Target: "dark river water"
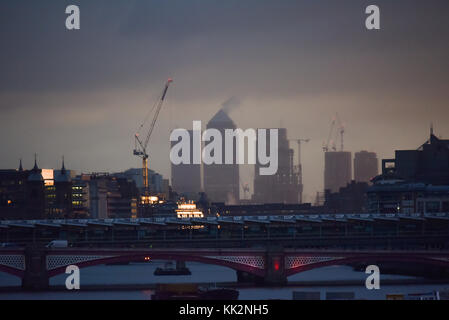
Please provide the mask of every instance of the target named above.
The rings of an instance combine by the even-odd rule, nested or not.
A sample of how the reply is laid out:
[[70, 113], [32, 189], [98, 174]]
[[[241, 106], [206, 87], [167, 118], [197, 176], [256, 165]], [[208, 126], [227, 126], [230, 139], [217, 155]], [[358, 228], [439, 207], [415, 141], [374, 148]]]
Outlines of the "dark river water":
[[[189, 276], [154, 276], [153, 273], [156, 267], [162, 266], [163, 262], [153, 261], [149, 263], [136, 263], [128, 265], [108, 265], [96, 266], [80, 269], [80, 278], [81, 290], [70, 291], [25, 292], [16, 290], [0, 292], [0, 299], [119, 299], [146, 300], [151, 299], [152, 290], [133, 289], [129, 290], [107, 290], [97, 291], [83, 290], [83, 285], [121, 285], [167, 283], [201, 283], [236, 282], [236, 272], [229, 268], [192, 262], [186, 264], [193, 274]], [[387, 275], [381, 275], [380, 290], [368, 290], [365, 286], [366, 273], [356, 272], [347, 266], [331, 266], [308, 271], [291, 276], [287, 280], [297, 282], [320, 281], [355, 281], [361, 285], [339, 286], [295, 286], [268, 288], [261, 287], [249, 288], [239, 288], [240, 299], [292, 299], [292, 291], [320, 291], [323, 300], [326, 292], [354, 292], [356, 299], [385, 299], [387, 294], [425, 293], [437, 290], [449, 290], [449, 284], [382, 285], [382, 280], [391, 279], [420, 279], [409, 276]], [[20, 286], [20, 279], [4, 273], [0, 273], [0, 286]], [[64, 285], [67, 275], [62, 274], [50, 279], [50, 285]]]

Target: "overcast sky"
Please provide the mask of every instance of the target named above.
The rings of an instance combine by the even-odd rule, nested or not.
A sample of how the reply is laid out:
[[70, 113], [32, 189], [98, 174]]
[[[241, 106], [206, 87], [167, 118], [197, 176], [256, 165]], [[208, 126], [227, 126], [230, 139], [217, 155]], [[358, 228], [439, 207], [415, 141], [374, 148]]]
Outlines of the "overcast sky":
[[[306, 201], [323, 187], [323, 160], [322, 144], [327, 138], [332, 117], [338, 112], [346, 127], [345, 149], [354, 152], [362, 149], [377, 152], [380, 158], [393, 157], [395, 149], [416, 148], [428, 138], [430, 121], [434, 122], [436, 134], [449, 138], [449, 44], [449, 1], [375, 0], [316, 1], [212, 0], [120, 0], [47, 1], [1, 0], [0, 5], [0, 144], [1, 148], [0, 169], [17, 167], [19, 158], [23, 158], [24, 167], [32, 168], [34, 152], [38, 153], [40, 167], [60, 167], [60, 158], [64, 153], [67, 166], [78, 171], [117, 171], [140, 166], [140, 160], [132, 155], [133, 136], [141, 121], [160, 93], [167, 78], [174, 79], [150, 143], [150, 167], [169, 177], [169, 131], [178, 127], [191, 128], [192, 120], [203, 120], [203, 128], [224, 102], [233, 97], [237, 102], [230, 113], [239, 128], [286, 127], [290, 138], [310, 138], [311, 142], [304, 146], [302, 152]], [[81, 12], [81, 31], [68, 31], [65, 27], [65, 7], [70, 4], [79, 4]], [[375, 3], [381, 8], [381, 31], [365, 30], [365, 7]], [[252, 181], [252, 171], [242, 169], [243, 183]]]

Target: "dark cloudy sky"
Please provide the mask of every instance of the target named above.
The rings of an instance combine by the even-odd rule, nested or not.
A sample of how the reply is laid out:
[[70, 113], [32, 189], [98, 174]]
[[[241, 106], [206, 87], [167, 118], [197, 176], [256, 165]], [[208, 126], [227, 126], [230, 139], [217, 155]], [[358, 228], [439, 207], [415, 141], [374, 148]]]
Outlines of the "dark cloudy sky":
[[[303, 149], [305, 193], [310, 196], [322, 188], [323, 172], [322, 142], [326, 140], [333, 115], [338, 112], [346, 126], [345, 149], [355, 152], [364, 149], [377, 152], [380, 158], [392, 157], [395, 149], [415, 148], [427, 138], [430, 122], [434, 121], [436, 134], [449, 138], [449, 22], [449, 1], [394, 0], [297, 1], [281, 0], [87, 0], [79, 1], [29, 0], [1, 0], [0, 5], [0, 168], [15, 168], [21, 156], [26, 167], [32, 167], [33, 153], [37, 153], [42, 167], [57, 167], [63, 153], [69, 167], [79, 171], [116, 171], [140, 165], [139, 160], [132, 156], [133, 135], [143, 117], [156, 98], [168, 76], [175, 79], [151, 141], [151, 167], [169, 177], [169, 131], [176, 127], [190, 128], [193, 120], [208, 121], [224, 102], [233, 97], [231, 116], [240, 128], [286, 127], [290, 138], [304, 137], [313, 139]], [[381, 9], [381, 31], [367, 31], [364, 26], [365, 7], [376, 3]], [[65, 30], [65, 6], [76, 3], [81, 8], [81, 31]], [[251, 181], [251, 173], [246, 167], [242, 172], [244, 181]]]

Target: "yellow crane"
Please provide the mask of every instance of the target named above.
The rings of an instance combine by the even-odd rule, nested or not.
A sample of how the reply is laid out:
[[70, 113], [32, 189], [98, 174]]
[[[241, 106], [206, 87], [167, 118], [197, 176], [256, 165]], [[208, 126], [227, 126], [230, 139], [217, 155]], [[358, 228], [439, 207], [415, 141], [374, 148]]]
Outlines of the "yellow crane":
[[[147, 147], [161, 109], [167, 93], [169, 86], [173, 81], [170, 77], [166, 83], [161, 95], [153, 107], [144, 119], [137, 132], [135, 135], [135, 146], [133, 154], [141, 158], [142, 160], [142, 172], [144, 193], [143, 202], [146, 206], [150, 201], [148, 174], [148, 160], [149, 156], [147, 152]], [[144, 127], [148, 120], [153, 110], [155, 111], [153, 117], [152, 121], [149, 128], [144, 140], [140, 139], [140, 132]]]

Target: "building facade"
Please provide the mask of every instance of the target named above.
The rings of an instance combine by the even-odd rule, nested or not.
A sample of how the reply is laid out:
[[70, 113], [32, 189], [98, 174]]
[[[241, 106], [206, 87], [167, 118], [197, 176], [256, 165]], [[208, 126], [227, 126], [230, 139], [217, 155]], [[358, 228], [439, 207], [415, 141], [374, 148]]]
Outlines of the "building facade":
[[26, 186], [29, 173], [28, 171], [24, 171], [20, 165], [20, 170], [0, 170], [0, 219], [23, 219], [30, 218], [26, 210], [27, 203], [26, 190]]
[[[197, 200], [201, 191], [201, 164], [194, 164], [193, 159], [193, 130], [189, 130], [190, 142], [190, 164], [180, 164], [176, 165], [172, 163], [171, 166], [171, 174], [172, 184], [173, 190], [186, 199]], [[178, 142], [173, 140], [171, 143], [172, 147]]]
[[393, 174], [402, 179], [413, 182], [421, 182], [436, 185], [449, 185], [449, 140], [438, 139], [432, 132], [428, 141], [415, 150], [396, 150], [394, 159], [384, 159], [382, 162], [382, 175]]
[[[236, 162], [236, 139], [234, 136], [233, 141], [233, 164], [225, 164], [225, 152], [222, 153], [222, 164], [212, 164], [203, 166], [204, 172], [204, 188], [209, 198], [213, 202], [222, 202], [231, 204], [235, 204], [239, 203], [240, 196], [239, 193], [240, 189], [239, 184], [239, 166]], [[215, 129], [219, 131], [222, 137], [225, 137], [225, 129], [231, 129], [235, 130], [236, 126], [229, 116], [222, 110], [219, 110], [215, 115], [207, 124], [207, 129]], [[225, 150], [225, 139], [222, 139], [222, 150]]]
[[[289, 146], [289, 142], [287, 136], [287, 129], [283, 128], [278, 128], [278, 171], [273, 175], [260, 175], [260, 169], [262, 165], [257, 160], [255, 167], [254, 189], [253, 202], [258, 203], [298, 203], [300, 190], [298, 172], [294, 169], [293, 159], [294, 151]], [[266, 142], [267, 150], [270, 150], [270, 130], [267, 130]]]
[[360, 151], [355, 153], [354, 158], [354, 180], [357, 182], [364, 182], [368, 183], [375, 177], [379, 174], [378, 169], [378, 159], [376, 153], [364, 151]]
[[334, 193], [339, 191], [339, 189], [346, 186], [352, 179], [352, 169], [351, 152], [341, 151], [330, 151], [325, 153], [325, 158], [324, 181], [324, 190], [329, 190]]
[[367, 199], [366, 192], [368, 188], [368, 182], [360, 182], [352, 181], [348, 184], [346, 186], [339, 189], [339, 192], [331, 193], [328, 189], [325, 193], [325, 198], [324, 207], [326, 212], [339, 213], [362, 213], [366, 211], [366, 205]]
[[386, 159], [382, 160], [382, 174], [373, 179], [373, 185], [367, 189], [368, 205], [369, 212], [400, 213], [408, 214], [413, 213], [419, 213], [423, 214], [428, 213], [449, 212], [449, 140], [438, 139], [431, 131], [429, 140], [416, 150], [396, 150], [394, 159]]
[[139, 191], [133, 179], [121, 178], [105, 173], [96, 173], [92, 174], [83, 174], [79, 180], [86, 182], [88, 186], [88, 190], [83, 195], [87, 193], [89, 194], [89, 199], [90, 213], [91, 217], [96, 219], [117, 218], [129, 218], [138, 216], [138, 207]]
[[449, 186], [438, 186], [421, 183], [408, 183], [401, 180], [385, 180], [376, 183], [367, 190], [368, 211], [374, 213], [398, 213], [409, 214], [418, 213], [423, 214], [430, 213], [449, 212]]

